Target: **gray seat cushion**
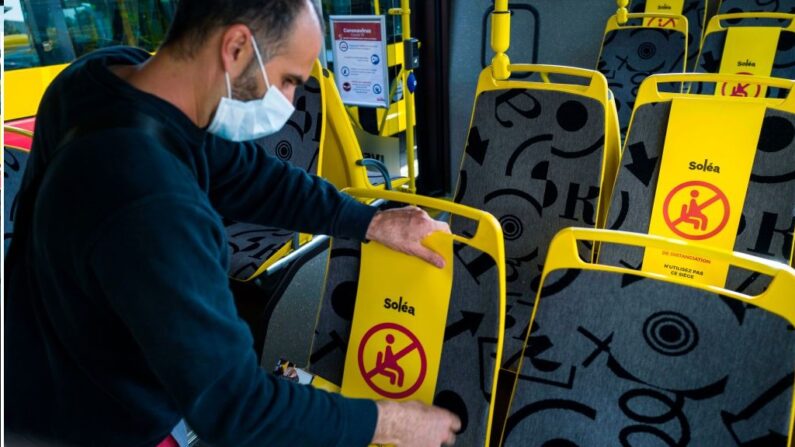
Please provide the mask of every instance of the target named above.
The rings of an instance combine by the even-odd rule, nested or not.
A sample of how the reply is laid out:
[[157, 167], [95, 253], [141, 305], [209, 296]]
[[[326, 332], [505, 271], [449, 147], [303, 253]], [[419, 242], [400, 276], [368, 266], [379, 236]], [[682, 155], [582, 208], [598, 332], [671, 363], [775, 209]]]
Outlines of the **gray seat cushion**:
[[[605, 138], [605, 110], [603, 105], [594, 99], [566, 92], [516, 89], [484, 92], [478, 97], [461, 168], [455, 201], [493, 214], [501, 222], [506, 247], [507, 313], [503, 357], [504, 367], [511, 367], [518, 360], [549, 243], [560, 229], [571, 226], [593, 227], [595, 223]], [[467, 228], [468, 222], [453, 220], [453, 231], [458, 234], [473, 233], [475, 228]], [[480, 266], [476, 263], [467, 264], [476, 274]]]
[[[750, 178], [736, 181], [748, 181], [748, 188], [742, 211], [742, 217], [733, 250], [786, 263], [790, 260], [792, 248], [792, 233], [795, 228], [795, 115], [768, 108], [765, 116]], [[608, 228], [643, 233], [648, 232], [671, 105], [670, 101], [644, 105], [637, 112], [635, 121], [629, 133], [608, 212]], [[643, 258], [643, 252], [609, 244], [600, 251], [600, 263], [639, 268]], [[730, 271], [726, 288], [758, 293], [765, 286], [761, 279], [743, 273]]]
[[[688, 22], [688, 53], [687, 70], [691, 71], [695, 66], [699, 51], [699, 47], [704, 29], [706, 10], [706, 0], [685, 0], [681, 14], [687, 18]], [[634, 13], [641, 13], [645, 12], [647, 2], [644, 0], [633, 0], [630, 5], [630, 11]]]
[[[323, 108], [319, 81], [311, 76], [307, 83], [296, 90], [294, 103], [296, 110], [282, 130], [275, 134], [257, 141], [257, 144], [264, 148], [269, 155], [290, 163], [311, 173], [317, 173], [319, 148], [323, 119]], [[241, 280], [249, 279], [275, 252], [291, 239], [293, 233], [274, 228], [226, 220], [230, 257], [230, 266], [229, 275], [233, 278]]]
[[785, 319], [744, 303], [693, 288], [646, 279], [627, 283], [621, 274], [574, 270], [576, 278], [567, 288], [542, 296], [511, 407], [506, 432], [506, 446], [650, 446], [671, 445], [709, 447], [744, 446], [786, 447], [795, 368], [795, 332]]
[[605, 37], [597, 69], [607, 78], [609, 86], [615, 97], [620, 126], [623, 135], [629, 124], [639, 86], [645, 78], [653, 74], [682, 72], [685, 49], [685, 34], [670, 29], [652, 28], [626, 28], [609, 32]]
[[21, 186], [24, 171], [30, 152], [22, 150], [8, 147], [4, 147], [3, 168], [3, 173], [4, 187], [3, 191], [4, 197], [4, 209], [3, 213], [4, 227], [4, 253], [7, 253], [10, 242], [13, 236], [15, 215], [16, 213], [17, 195]]
[[[462, 430], [457, 437], [457, 444], [468, 446], [483, 445], [486, 435], [486, 428], [498, 333], [499, 312], [496, 265], [489, 256], [467, 246], [455, 244], [454, 275], [444, 343], [434, 403], [457, 413], [462, 420]], [[357, 290], [360, 258], [360, 243], [337, 239], [332, 242], [325, 288], [318, 317], [309, 368], [311, 372], [337, 384], [341, 384]], [[476, 273], [466, 267], [474, 260], [478, 267]], [[389, 265], [382, 268], [388, 273]]]

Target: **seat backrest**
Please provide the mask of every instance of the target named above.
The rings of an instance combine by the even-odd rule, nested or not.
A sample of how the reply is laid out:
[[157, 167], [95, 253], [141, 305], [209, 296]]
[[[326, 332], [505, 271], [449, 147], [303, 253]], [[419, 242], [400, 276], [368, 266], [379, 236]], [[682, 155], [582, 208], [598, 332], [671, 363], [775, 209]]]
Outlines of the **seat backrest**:
[[[778, 13], [738, 13], [717, 15], [711, 19], [707, 28], [695, 71], [706, 73], [751, 74], [759, 76], [769, 76], [787, 79], [795, 79], [795, 15]], [[759, 51], [760, 43], [769, 41], [769, 55]], [[756, 94], [760, 90], [743, 88], [735, 94]], [[767, 96], [778, 96], [786, 91], [776, 91]], [[698, 84], [704, 89], [708, 89], [712, 84]], [[700, 91], [706, 93], [714, 93], [712, 89]], [[731, 90], [720, 94], [732, 94]]]
[[[691, 71], [695, 65], [702, 36], [706, 25], [707, 9], [707, 2], [710, 0], [685, 0], [682, 2], [658, 2], [643, 0], [632, 0], [629, 6], [630, 13], [659, 13], [680, 14], [686, 17], [688, 22], [688, 30], [687, 71]], [[654, 24], [655, 20], [653, 17], [650, 22]], [[681, 10], [671, 8], [677, 8], [681, 5]], [[649, 25], [649, 19], [645, 22]]]
[[358, 165], [358, 161], [364, 159], [362, 149], [355, 133], [351, 119], [341, 98], [332, 74], [324, 70], [322, 79], [327, 93], [327, 105], [328, 135], [324, 142], [324, 152], [321, 161], [325, 178], [340, 189], [349, 188], [378, 188], [371, 183], [366, 167]]
[[3, 175], [3, 180], [4, 208], [3, 212], [4, 228], [4, 254], [7, 253], [10, 242], [14, 232], [14, 223], [16, 211], [17, 195], [20, 189], [25, 168], [30, 152], [13, 146], [5, 146], [4, 150], [2, 167]]
[[[279, 132], [256, 141], [269, 155], [303, 169], [312, 174], [322, 175], [320, 161], [326, 132], [325, 111], [325, 88], [321, 80], [324, 70], [317, 60], [311, 75], [305, 84], [297, 88], [294, 99], [295, 111], [285, 125]], [[248, 223], [226, 220], [225, 225], [229, 242], [230, 256], [230, 276], [238, 280], [247, 281], [259, 275], [273, 263], [291, 251], [290, 242], [293, 232]]]
[[719, 14], [725, 14], [747, 12], [770, 12], [795, 13], [795, 0], [776, 0], [772, 1], [768, 0], [722, 0], [719, 9]]
[[[445, 201], [395, 192], [358, 189], [349, 191], [358, 199], [386, 199], [394, 203], [408, 203], [452, 213], [462, 219], [473, 220], [477, 230], [464, 237], [455, 236], [453, 250], [460, 255], [453, 256], [452, 291], [449, 300], [440, 365], [433, 402], [456, 413], [462, 419], [462, 430], [457, 436], [458, 444], [471, 446], [484, 445], [489, 436], [498, 367], [505, 306], [504, 253], [499, 222], [487, 213]], [[336, 238], [331, 245], [325, 288], [321, 302], [309, 366], [310, 372], [336, 384], [342, 384], [346, 352], [360, 347], [358, 342], [350, 342], [352, 321], [359, 292], [362, 244]], [[415, 303], [420, 301], [445, 298], [432, 296], [416, 297], [402, 296], [403, 302]], [[480, 270], [477, 276], [473, 275], [466, 263], [471, 259], [476, 259]], [[378, 269], [388, 275], [392, 266], [379, 264]], [[378, 296], [394, 297], [393, 291], [385, 290]]]
[[[722, 181], [722, 175], [741, 190], [746, 187], [744, 201], [724, 215], [739, 218], [734, 229], [725, 227], [718, 231], [737, 232], [733, 245], [723, 248], [787, 263], [792, 263], [795, 192], [795, 111], [792, 90], [794, 81], [736, 75], [691, 74], [687, 75], [661, 75], [648, 78], [642, 87], [626, 141], [608, 212], [607, 228], [642, 233], [650, 232], [656, 195], [670, 193], [657, 191], [663, 157], [684, 157], [693, 162], [686, 178], [672, 179], [683, 185], [694, 180], [711, 182]], [[759, 132], [755, 153], [748, 154], [755, 148], [728, 147], [733, 157], [752, 156], [750, 175], [731, 171], [718, 174], [706, 170], [705, 157], [696, 143], [664, 152], [668, 141], [696, 138], [702, 139], [721, 138], [726, 132], [721, 123], [733, 119], [739, 106], [761, 104], [766, 107], [757, 128], [749, 132]], [[789, 99], [748, 98], [661, 92], [657, 86], [666, 82], [679, 83], [710, 82], [714, 84], [730, 84], [734, 82], [753, 82], [771, 88], [780, 88], [789, 91]], [[695, 117], [687, 130], [668, 131], [673, 103], [685, 108], [694, 101], [716, 105], [707, 116]], [[607, 264], [639, 268], [644, 259], [642, 253], [617, 246], [609, 246], [600, 251], [599, 260]], [[754, 277], [730, 271], [725, 286], [732, 290], [759, 291], [765, 285]], [[667, 234], [693, 243], [706, 243], [707, 239], [689, 238]], [[712, 122], [708, 130], [697, 126], [703, 122]]]
[[[549, 242], [560, 229], [569, 226], [603, 226], [601, 198], [610, 196], [601, 192], [602, 183], [611, 184], [618, 161], [619, 141], [615, 112], [605, 78], [596, 71], [543, 65], [512, 65], [512, 73], [530, 74], [555, 82], [541, 82], [518, 80], [499, 81], [494, 79], [491, 68], [485, 69], [480, 75], [466, 148], [463, 152], [455, 202], [484, 210], [496, 216], [502, 225], [506, 248], [508, 292], [507, 319], [503, 358], [507, 368], [515, 366], [532, 307], [530, 298], [535, 293]], [[476, 258], [460, 257], [476, 278], [481, 268]], [[462, 234], [472, 230], [468, 222], [452, 219], [453, 230]]]
[[[504, 432], [504, 446], [587, 445], [685, 445], [711, 447], [763, 445], [773, 447], [787, 447], [792, 439], [793, 387], [795, 380], [795, 298], [795, 271], [786, 266], [751, 257], [679, 244], [662, 238], [608, 231], [569, 229], [554, 239], [544, 273], [544, 283], [564, 274], [575, 278], [565, 289], [544, 290], [538, 295], [533, 322]], [[614, 244], [629, 244], [639, 249], [683, 250], [689, 254], [719, 258], [735, 266], [772, 278], [769, 289], [759, 296], [750, 296], [669, 276], [583, 262], [577, 253], [575, 244], [583, 240]]]
[[596, 69], [607, 77], [609, 87], [615, 96], [620, 125], [623, 134], [628, 125], [640, 84], [648, 76], [654, 74], [684, 72], [688, 55], [688, 21], [683, 15], [677, 15], [643, 13], [645, 14], [629, 14], [627, 24], [619, 24], [616, 14], [608, 20]]

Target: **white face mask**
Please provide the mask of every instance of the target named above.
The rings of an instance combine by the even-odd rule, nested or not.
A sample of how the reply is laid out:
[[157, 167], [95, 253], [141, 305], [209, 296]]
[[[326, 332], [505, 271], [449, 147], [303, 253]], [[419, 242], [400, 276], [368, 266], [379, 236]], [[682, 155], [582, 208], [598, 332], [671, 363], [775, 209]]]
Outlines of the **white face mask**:
[[237, 142], [255, 140], [278, 132], [287, 122], [295, 109], [292, 103], [274, 86], [270, 85], [261, 56], [256, 43], [252, 36], [252, 44], [267, 87], [266, 95], [261, 99], [248, 101], [243, 101], [232, 99], [232, 90], [229, 74], [225, 73], [228, 93], [228, 97], [222, 97], [213, 119], [208, 129], [209, 132], [225, 139]]

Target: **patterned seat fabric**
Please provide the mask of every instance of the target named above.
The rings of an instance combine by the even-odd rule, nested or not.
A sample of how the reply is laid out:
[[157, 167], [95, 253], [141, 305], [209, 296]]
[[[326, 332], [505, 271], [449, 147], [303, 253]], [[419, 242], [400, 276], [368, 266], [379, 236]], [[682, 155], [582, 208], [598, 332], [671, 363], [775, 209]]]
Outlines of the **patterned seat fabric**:
[[[313, 173], [317, 172], [319, 148], [323, 119], [323, 108], [319, 81], [312, 76], [306, 84], [296, 90], [295, 99], [296, 110], [282, 130], [275, 134], [257, 141], [270, 155]], [[239, 280], [249, 280], [259, 269], [266, 262], [294, 236], [292, 232], [256, 225], [226, 220], [226, 224], [230, 255], [230, 263], [229, 276]]]
[[3, 173], [4, 187], [3, 191], [4, 197], [4, 254], [7, 253], [10, 242], [13, 235], [13, 229], [16, 211], [17, 195], [21, 186], [24, 171], [29, 155], [28, 151], [8, 147], [4, 147], [3, 168]]
[[653, 74], [683, 72], [686, 47], [684, 34], [675, 30], [649, 27], [621, 28], [607, 33], [604, 39], [597, 69], [607, 78], [610, 90], [614, 93], [622, 135], [627, 131], [639, 86], [645, 78]]
[[[782, 28], [779, 39], [770, 76], [787, 79], [795, 79], [795, 33]], [[713, 32], [705, 36], [702, 51], [695, 71], [705, 73], [719, 73], [728, 30], [723, 32]], [[713, 94], [715, 88], [713, 84], [695, 84], [693, 92]], [[781, 89], [770, 88], [767, 97], [783, 97], [787, 92]], [[755, 92], [742, 90], [738, 94], [753, 96]], [[743, 71], [739, 67], [736, 71]], [[723, 94], [728, 95], [729, 91]]]
[[[687, 18], [688, 22], [688, 52], [687, 71], [691, 71], [695, 66], [698, 55], [701, 38], [704, 30], [707, 5], [705, 0], [685, 0], [681, 14]], [[647, 0], [633, 0], [630, 5], [630, 12], [635, 13], [644, 13], [647, 5]]]
[[795, 375], [795, 331], [782, 317], [733, 299], [675, 284], [636, 278], [628, 283], [622, 274], [573, 270], [576, 279], [564, 289], [548, 292], [540, 300], [505, 431], [505, 446], [636, 446], [669, 445], [709, 447], [744, 446], [786, 447]]
[[[490, 256], [468, 246], [455, 244], [455, 251], [453, 284], [434, 404], [451, 410], [462, 419], [462, 430], [457, 436], [457, 443], [466, 446], [484, 445], [494, 367], [493, 355], [496, 350], [499, 325], [499, 298], [496, 266]], [[310, 371], [336, 384], [341, 384], [358, 284], [360, 256], [360, 243], [336, 238], [332, 244], [324, 294], [321, 303], [309, 367]], [[477, 275], [468, 269], [466, 262], [476, 260], [478, 267]], [[387, 273], [390, 266], [382, 266]]]
[[[493, 214], [502, 224], [506, 249], [507, 297], [503, 366], [510, 367], [516, 364], [524, 339], [549, 242], [560, 229], [569, 226], [595, 227], [603, 157], [605, 150], [605, 106], [594, 99], [566, 92], [525, 89], [485, 91], [478, 97], [461, 168], [455, 201]], [[476, 259], [460, 259], [476, 278], [487, 265]], [[462, 223], [452, 221], [453, 231], [458, 234], [471, 233], [474, 229], [458, 228]]]
[[[743, 215], [733, 250], [786, 263], [790, 260], [793, 242], [792, 235], [795, 225], [795, 129], [795, 115], [768, 108], [765, 116], [742, 211]], [[608, 228], [641, 233], [648, 233], [671, 105], [670, 100], [641, 106], [636, 112], [635, 120], [626, 141], [625, 149], [608, 212]], [[600, 263], [639, 268], [643, 258], [642, 252], [617, 246], [606, 246], [600, 253]], [[764, 285], [758, 277], [730, 270], [726, 289], [752, 292], [759, 291]]]
[[770, 12], [795, 13], [795, 0], [722, 0], [719, 10], [720, 14], [747, 12]]

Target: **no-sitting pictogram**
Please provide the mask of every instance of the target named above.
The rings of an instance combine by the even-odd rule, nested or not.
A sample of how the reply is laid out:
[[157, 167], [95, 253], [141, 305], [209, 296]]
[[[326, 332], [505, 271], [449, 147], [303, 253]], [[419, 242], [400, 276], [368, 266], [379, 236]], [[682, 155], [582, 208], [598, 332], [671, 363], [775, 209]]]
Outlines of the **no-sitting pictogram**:
[[[747, 82], [723, 82], [721, 85], [721, 96], [746, 97], [759, 97], [763, 88], [760, 84]], [[738, 72], [739, 75], [752, 75], [752, 73], [746, 72]]]
[[716, 186], [704, 181], [688, 181], [677, 186], [666, 196], [663, 206], [663, 215], [666, 223], [673, 232], [683, 238], [693, 240], [702, 240], [711, 238], [721, 232], [727, 224], [730, 214], [730, 206], [727, 196]]
[[413, 333], [403, 326], [393, 323], [382, 323], [376, 325], [366, 332], [359, 345], [358, 354], [359, 371], [370, 388], [380, 395], [392, 399], [400, 399], [410, 396], [418, 390], [425, 379], [427, 368], [427, 361], [425, 352], [419, 340]]

